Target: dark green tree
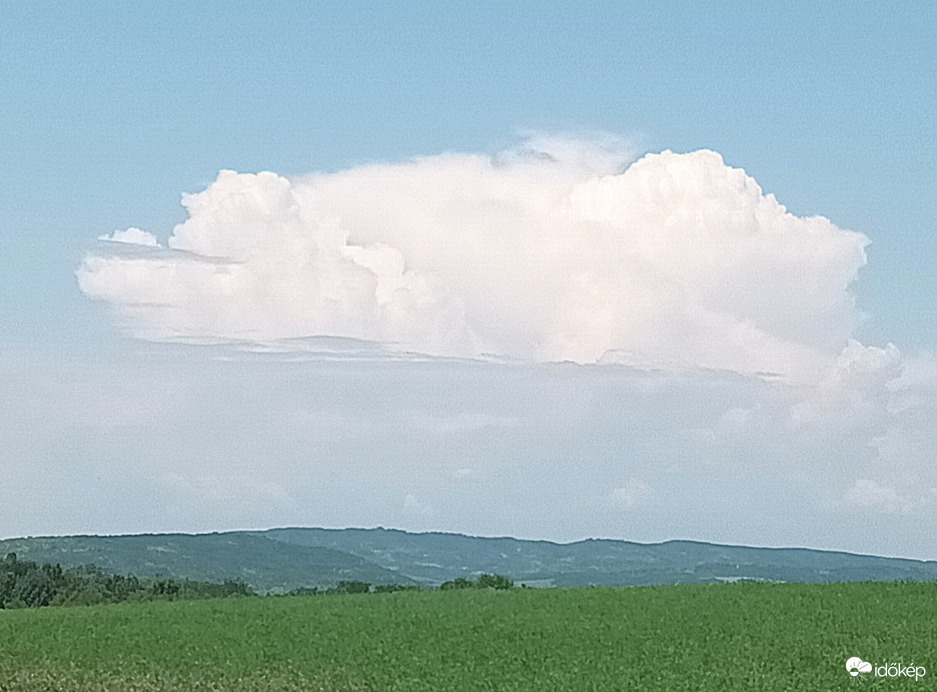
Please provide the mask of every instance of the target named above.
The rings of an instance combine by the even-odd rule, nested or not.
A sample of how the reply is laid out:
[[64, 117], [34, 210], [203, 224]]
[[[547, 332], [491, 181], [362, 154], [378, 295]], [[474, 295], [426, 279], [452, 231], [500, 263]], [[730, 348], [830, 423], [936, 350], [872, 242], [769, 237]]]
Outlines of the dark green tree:
[[328, 592], [335, 593], [354, 594], [369, 593], [371, 587], [370, 583], [359, 581], [347, 581], [343, 580], [338, 582], [334, 588], [328, 590]]
[[506, 590], [514, 587], [514, 582], [506, 576], [500, 575], [483, 574], [478, 577], [477, 582], [479, 588], [491, 588], [499, 590]]

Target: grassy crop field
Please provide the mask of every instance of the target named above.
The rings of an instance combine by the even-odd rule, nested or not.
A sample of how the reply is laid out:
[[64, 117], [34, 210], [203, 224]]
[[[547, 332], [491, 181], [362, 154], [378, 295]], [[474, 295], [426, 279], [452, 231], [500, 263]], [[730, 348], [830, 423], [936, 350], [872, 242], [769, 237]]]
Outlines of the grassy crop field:
[[[862, 584], [834, 585], [756, 584], [601, 589], [425, 592], [320, 597], [273, 597], [0, 611], [0, 692], [285, 692], [302, 691], [445, 692], [472, 691], [745, 690], [931, 689], [937, 687], [937, 584]], [[849, 677], [844, 662], [855, 655], [874, 664], [914, 664], [928, 668], [925, 678]]]

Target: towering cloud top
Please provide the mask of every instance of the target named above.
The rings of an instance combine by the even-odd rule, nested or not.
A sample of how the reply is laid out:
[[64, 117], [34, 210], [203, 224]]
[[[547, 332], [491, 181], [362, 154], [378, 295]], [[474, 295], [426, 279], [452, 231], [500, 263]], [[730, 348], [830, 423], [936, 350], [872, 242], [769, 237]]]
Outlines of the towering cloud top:
[[540, 360], [677, 362], [749, 373], [767, 371], [810, 382], [837, 357], [859, 318], [848, 287], [865, 261], [866, 238], [819, 217], [799, 218], [791, 214], [742, 170], [728, 167], [715, 152], [649, 154], [634, 162], [606, 146], [588, 142], [543, 139], [495, 156], [449, 154], [289, 180], [273, 173], [243, 174], [223, 170], [206, 191], [182, 198], [190, 216], [161, 246], [153, 235], [134, 228], [112, 234], [85, 259], [76, 274], [84, 294], [109, 303], [132, 334], [148, 339], [240, 339], [264, 341], [311, 336], [353, 337], [434, 355], [494, 355]]

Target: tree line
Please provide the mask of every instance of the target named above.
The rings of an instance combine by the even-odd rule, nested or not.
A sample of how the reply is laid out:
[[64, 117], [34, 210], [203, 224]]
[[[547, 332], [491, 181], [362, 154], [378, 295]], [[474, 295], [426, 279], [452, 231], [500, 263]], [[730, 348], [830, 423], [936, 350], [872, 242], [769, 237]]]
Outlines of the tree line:
[[388, 593], [400, 591], [415, 591], [422, 590], [420, 586], [412, 584], [408, 585], [400, 584], [383, 584], [373, 585], [368, 582], [352, 580], [343, 580], [333, 586], [324, 588], [314, 587], [302, 587], [289, 591], [286, 595], [324, 595], [378, 593]]
[[[126, 602], [257, 596], [257, 592], [243, 582], [230, 580], [219, 583], [173, 578], [145, 578], [112, 574], [92, 565], [64, 568], [58, 564], [40, 563], [19, 559], [14, 552], [0, 560], [0, 609], [27, 608], [61, 605], [89, 605]], [[373, 584], [363, 581], [345, 580], [327, 588], [305, 587], [292, 590], [285, 595], [319, 595], [384, 593], [421, 590], [426, 587], [410, 584]], [[460, 578], [441, 584], [440, 590], [475, 589], [512, 589], [515, 582], [501, 575], [483, 574], [473, 580]]]
[[[386, 593], [401, 591], [416, 591], [428, 588], [417, 585], [387, 584], [373, 585], [367, 582], [350, 580], [340, 581], [334, 586], [323, 589], [316, 587], [304, 587], [292, 590], [286, 595], [320, 595], [343, 594]], [[502, 575], [492, 574], [481, 574], [475, 579], [460, 578], [442, 583], [439, 587], [440, 590], [477, 589], [491, 589], [502, 590], [514, 588], [515, 584], [511, 579]]]
[[474, 580], [464, 578], [460, 578], [442, 583], [439, 589], [446, 590], [473, 589], [489, 589], [504, 590], [514, 588], [514, 581], [502, 575], [493, 574], [481, 574]]
[[57, 564], [43, 564], [19, 559], [14, 552], [0, 560], [0, 609], [40, 607], [54, 605], [87, 605], [133, 601], [172, 600], [257, 595], [250, 587], [239, 581], [227, 581], [216, 583], [174, 578], [142, 578], [110, 574], [92, 565], [64, 568]]

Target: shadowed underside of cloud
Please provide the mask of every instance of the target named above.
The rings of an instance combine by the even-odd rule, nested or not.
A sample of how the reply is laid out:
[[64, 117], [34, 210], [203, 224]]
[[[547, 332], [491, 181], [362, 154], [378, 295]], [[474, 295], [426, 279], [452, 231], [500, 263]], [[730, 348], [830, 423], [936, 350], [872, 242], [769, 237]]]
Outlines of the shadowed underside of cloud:
[[777, 372], [791, 382], [816, 383], [836, 362], [860, 318], [849, 289], [865, 259], [865, 236], [838, 228], [824, 217], [795, 217], [740, 169], [728, 167], [714, 151], [649, 154], [635, 161], [596, 142], [542, 138], [498, 155], [448, 154], [292, 179], [271, 173], [247, 174], [223, 171], [205, 191], [182, 197], [189, 216], [162, 245], [152, 234], [133, 228], [104, 237], [76, 271], [84, 294], [107, 303], [131, 334], [149, 340], [234, 340], [257, 342], [324, 336], [366, 340], [430, 355], [495, 356], [539, 361], [616, 362], [672, 362], [744, 373]]

